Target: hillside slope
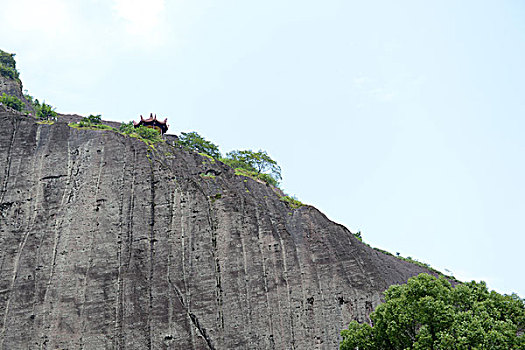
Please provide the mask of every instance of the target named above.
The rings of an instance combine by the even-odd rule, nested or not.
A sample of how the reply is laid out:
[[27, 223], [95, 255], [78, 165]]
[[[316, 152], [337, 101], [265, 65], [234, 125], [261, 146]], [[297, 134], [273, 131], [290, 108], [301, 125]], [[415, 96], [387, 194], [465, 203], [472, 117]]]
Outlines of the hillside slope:
[[337, 349], [339, 333], [352, 319], [363, 321], [380, 300], [382, 291], [393, 283], [404, 283], [409, 277], [427, 270], [371, 249], [357, 240], [346, 228], [331, 221], [313, 207], [307, 206], [294, 210], [284, 204], [269, 186], [238, 176], [227, 166], [178, 147], [161, 144], [152, 149], [138, 140], [107, 131], [77, 130], [60, 121], [52, 125], [42, 125], [29, 118], [0, 106], [0, 318], [0, 349], [165, 349]]

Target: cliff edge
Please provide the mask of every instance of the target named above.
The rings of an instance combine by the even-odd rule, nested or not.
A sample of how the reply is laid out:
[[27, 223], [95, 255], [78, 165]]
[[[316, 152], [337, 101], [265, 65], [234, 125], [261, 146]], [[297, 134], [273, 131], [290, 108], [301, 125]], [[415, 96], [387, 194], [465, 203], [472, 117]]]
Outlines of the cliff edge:
[[366, 321], [386, 288], [428, 270], [376, 251], [361, 243], [344, 227], [329, 220], [311, 205], [292, 210], [270, 187], [239, 175], [225, 165], [176, 146], [160, 143], [151, 148], [138, 140], [109, 131], [73, 129], [60, 120], [53, 125], [39, 124], [33, 119], [0, 106], [0, 317], [0, 349], [336, 349], [340, 340], [339, 332], [352, 320]]

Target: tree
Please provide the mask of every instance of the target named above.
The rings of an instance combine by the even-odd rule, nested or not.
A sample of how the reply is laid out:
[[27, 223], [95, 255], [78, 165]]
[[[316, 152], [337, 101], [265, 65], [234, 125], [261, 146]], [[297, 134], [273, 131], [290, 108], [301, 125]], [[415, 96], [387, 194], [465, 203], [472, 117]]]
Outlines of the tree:
[[140, 127], [134, 128], [134, 133], [136, 133], [141, 139], [150, 141], [154, 143], [162, 141], [162, 138], [160, 132], [155, 129], [142, 125], [138, 126]]
[[82, 123], [89, 124], [102, 124], [102, 122], [101, 115], [92, 115], [92, 114], [87, 117], [83, 117], [81, 121]]
[[227, 164], [231, 166], [233, 165], [237, 168], [243, 168], [247, 170], [253, 171], [259, 174], [268, 174], [277, 182], [282, 179], [281, 174], [281, 169], [276, 162], [268, 155], [266, 151], [259, 150], [257, 153], [250, 150], [236, 150], [226, 154]]
[[143, 125], [135, 127], [132, 121], [126, 123], [121, 123], [119, 128], [119, 132], [134, 137], [136, 137], [147, 143], [156, 143], [162, 141], [162, 137], [160, 133], [156, 130]]
[[[52, 106], [47, 104], [44, 101], [40, 106], [39, 104], [37, 109], [36, 107], [36, 116], [38, 119], [45, 120], [56, 120], [57, 116], [57, 114]], [[38, 100], [35, 101], [38, 103]]]
[[211, 142], [206, 140], [196, 132], [183, 133], [183, 131], [179, 137], [178, 142], [182, 145], [201, 153], [204, 153], [214, 158], [220, 158], [220, 154], [219, 147]]
[[24, 104], [21, 100], [14, 96], [8, 95], [7, 96], [4, 92], [0, 97], [0, 103], [2, 103], [5, 105], [18, 111], [22, 111], [24, 108]]
[[0, 50], [0, 75], [3, 76], [13, 79], [20, 81], [19, 80], [19, 73], [16, 69], [16, 62], [14, 58], [15, 54], [11, 54]]
[[428, 274], [420, 274], [419, 276], [411, 278], [406, 285], [393, 285], [385, 293], [385, 303], [378, 306], [370, 316], [373, 326], [352, 321], [347, 329], [341, 332], [343, 339], [340, 350], [413, 349], [440, 349], [461, 350], [465, 349], [494, 350], [525, 349], [525, 302], [516, 295], [502, 295], [494, 291], [489, 292], [484, 282], [477, 283], [474, 281], [453, 287], [443, 276], [438, 279]]
[[126, 134], [130, 134], [135, 131], [133, 130], [135, 129], [134, 125], [132, 121], [127, 122], [129, 123], [121, 123], [120, 128], [119, 126], [119, 131]]

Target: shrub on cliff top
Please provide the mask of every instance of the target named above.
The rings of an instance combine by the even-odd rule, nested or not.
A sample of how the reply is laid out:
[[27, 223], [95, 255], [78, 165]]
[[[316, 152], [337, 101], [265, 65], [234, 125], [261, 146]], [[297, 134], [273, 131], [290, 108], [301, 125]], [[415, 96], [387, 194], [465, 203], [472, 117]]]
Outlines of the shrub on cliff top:
[[90, 115], [87, 117], [83, 117], [79, 123], [79, 126], [84, 127], [102, 124], [102, 122], [101, 115]]
[[52, 106], [47, 104], [44, 102], [36, 108], [36, 117], [41, 120], [56, 120], [57, 116], [57, 114]]
[[18, 111], [22, 111], [24, 108], [24, 104], [21, 100], [14, 96], [6, 95], [8, 94], [3, 93], [0, 97], [0, 103], [2, 103], [5, 105]]
[[16, 69], [16, 62], [14, 58], [15, 54], [11, 54], [6, 52], [2, 50], [0, 50], [0, 64], [10, 68]]
[[286, 196], [288, 195], [280, 197], [280, 201], [284, 202], [289, 204], [292, 209], [297, 209], [305, 205], [295, 197], [293, 196]]
[[0, 75], [13, 79], [19, 80], [19, 73], [16, 69], [16, 62], [14, 58], [15, 54], [11, 54], [4, 51], [0, 50]]
[[157, 130], [144, 126], [134, 127], [133, 122], [129, 121], [131, 122], [126, 123], [122, 123], [119, 128], [119, 132], [122, 134], [137, 138], [144, 142], [148, 144], [152, 144], [163, 141], [161, 134]]
[[35, 117], [38, 119], [48, 121], [56, 121], [57, 117], [57, 113], [55, 112], [55, 108], [50, 105], [45, 103], [46, 102], [40, 103], [38, 99], [37, 99], [27, 93], [27, 89], [24, 92], [24, 97], [29, 103], [35, 111]]
[[260, 150], [256, 152], [249, 150], [235, 150], [226, 154], [226, 161], [248, 170], [254, 171], [260, 174], [264, 173], [269, 175], [277, 181], [281, 180], [281, 170], [276, 161], [275, 161], [268, 155], [266, 151]]
[[247, 176], [254, 178], [260, 179], [276, 187], [279, 185], [279, 180], [281, 180], [281, 170], [277, 163], [264, 151], [260, 150], [256, 152], [249, 150], [236, 150], [226, 154], [226, 157], [221, 159], [222, 162], [237, 170], [236, 174]]
[[200, 153], [204, 153], [214, 158], [219, 159], [221, 155], [220, 154], [219, 147], [211, 142], [205, 139], [200, 135], [196, 132], [187, 132], [189, 133], [182, 132], [178, 139], [178, 143], [186, 147], [194, 150]]

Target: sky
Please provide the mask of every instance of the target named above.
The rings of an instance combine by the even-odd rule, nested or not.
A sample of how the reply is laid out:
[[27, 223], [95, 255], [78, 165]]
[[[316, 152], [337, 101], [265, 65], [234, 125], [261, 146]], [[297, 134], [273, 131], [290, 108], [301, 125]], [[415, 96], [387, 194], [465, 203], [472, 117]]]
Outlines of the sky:
[[525, 4], [521, 1], [345, 1], [271, 0], [259, 1], [221, 0], [2, 0], [0, 19], [0, 49], [15, 53], [24, 88], [32, 95], [55, 106], [59, 113], [100, 114], [105, 120], [128, 121], [153, 113], [169, 119], [170, 133], [195, 131], [220, 146], [223, 153], [236, 149], [266, 150], [282, 167], [283, 191], [323, 211], [330, 219], [362, 234], [364, 242], [388, 251], [415, 258], [464, 281], [486, 281], [490, 289], [507, 294], [514, 292], [525, 298], [525, 184], [525, 64]]

